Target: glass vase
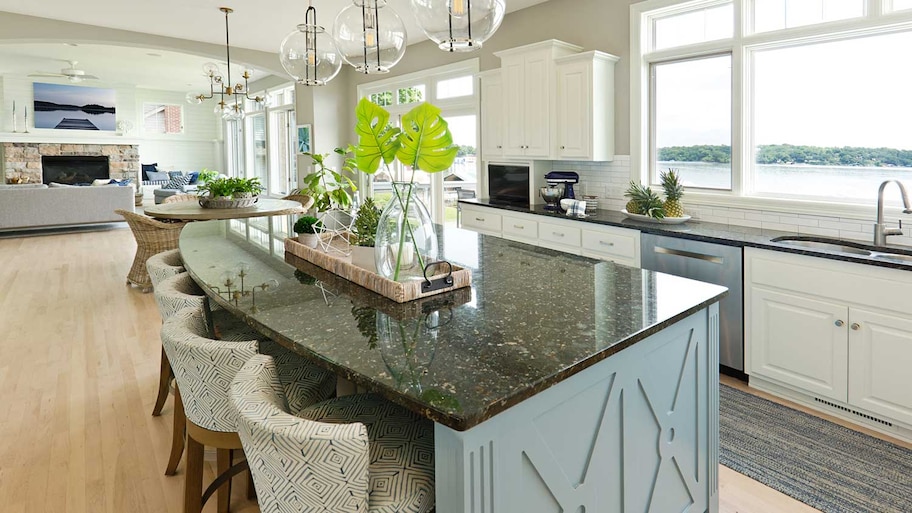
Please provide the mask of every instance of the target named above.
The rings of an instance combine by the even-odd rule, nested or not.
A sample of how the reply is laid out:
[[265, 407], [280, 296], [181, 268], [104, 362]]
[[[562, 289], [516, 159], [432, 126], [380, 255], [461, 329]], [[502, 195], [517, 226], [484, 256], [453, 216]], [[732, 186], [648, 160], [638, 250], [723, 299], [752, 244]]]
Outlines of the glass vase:
[[375, 260], [378, 274], [394, 281], [404, 282], [423, 279], [423, 270], [428, 263], [438, 260], [438, 243], [435, 228], [428, 209], [418, 197], [416, 184], [408, 182], [392, 182], [392, 197], [382, 212], [379, 222], [375, 245]]

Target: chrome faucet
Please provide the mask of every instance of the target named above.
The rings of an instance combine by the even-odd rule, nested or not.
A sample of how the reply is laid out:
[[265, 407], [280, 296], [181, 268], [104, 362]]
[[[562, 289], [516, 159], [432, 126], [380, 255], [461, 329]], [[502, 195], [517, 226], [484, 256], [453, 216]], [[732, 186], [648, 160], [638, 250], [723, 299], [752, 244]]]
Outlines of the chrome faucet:
[[877, 214], [876, 222], [874, 226], [874, 246], [885, 246], [887, 236], [903, 234], [901, 220], [899, 223], [899, 228], [893, 229], [886, 227], [884, 223], [884, 191], [886, 186], [891, 182], [896, 183], [900, 190], [904, 207], [903, 213], [908, 214], [912, 214], [912, 207], [906, 189], [900, 181], [896, 180], [886, 180], [880, 185], [878, 193]]

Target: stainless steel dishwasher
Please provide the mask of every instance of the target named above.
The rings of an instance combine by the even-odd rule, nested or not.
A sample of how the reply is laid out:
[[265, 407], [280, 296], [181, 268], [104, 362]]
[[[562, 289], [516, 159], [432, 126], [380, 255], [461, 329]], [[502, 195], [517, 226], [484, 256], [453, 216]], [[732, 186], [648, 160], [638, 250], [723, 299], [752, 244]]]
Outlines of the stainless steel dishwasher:
[[641, 264], [642, 268], [666, 273], [724, 286], [729, 289], [729, 294], [720, 301], [720, 364], [743, 373], [743, 295], [742, 248], [738, 247], [644, 233], [641, 236]]

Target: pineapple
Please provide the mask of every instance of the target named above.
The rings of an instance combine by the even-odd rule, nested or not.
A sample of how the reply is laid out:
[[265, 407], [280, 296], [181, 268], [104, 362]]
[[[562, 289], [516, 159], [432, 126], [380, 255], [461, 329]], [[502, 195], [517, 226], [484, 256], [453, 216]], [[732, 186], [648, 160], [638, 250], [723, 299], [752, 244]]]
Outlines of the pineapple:
[[661, 218], [665, 217], [665, 212], [661, 198], [649, 188], [635, 182], [631, 181], [630, 185], [625, 193], [625, 196], [631, 198], [625, 207], [628, 213], [635, 214], [647, 215], [654, 218]]
[[682, 185], [679, 178], [679, 172], [675, 169], [671, 168], [666, 172], [661, 172], [660, 177], [665, 196], [664, 208], [665, 214], [669, 217], [684, 217], [684, 209], [681, 200], [684, 193]]

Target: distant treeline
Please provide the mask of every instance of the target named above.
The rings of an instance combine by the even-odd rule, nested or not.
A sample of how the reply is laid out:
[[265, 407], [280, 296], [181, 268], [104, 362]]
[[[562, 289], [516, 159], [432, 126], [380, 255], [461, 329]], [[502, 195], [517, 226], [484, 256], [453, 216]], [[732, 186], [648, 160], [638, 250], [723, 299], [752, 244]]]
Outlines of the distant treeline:
[[115, 107], [107, 107], [95, 104], [91, 104], [80, 106], [64, 104], [57, 104], [53, 102], [42, 101], [36, 100], [34, 103], [34, 111], [55, 111], [59, 110], [70, 111], [81, 111], [92, 114], [115, 113]]
[[[912, 151], [889, 148], [845, 147], [823, 147], [782, 144], [783, 145], [762, 145], [758, 147], [756, 161], [760, 164], [797, 164], [843, 166], [893, 167], [912, 167]], [[731, 163], [731, 147], [727, 145], [698, 145], [694, 146], [675, 146], [658, 149], [658, 161], [664, 161], [723, 163]]]

